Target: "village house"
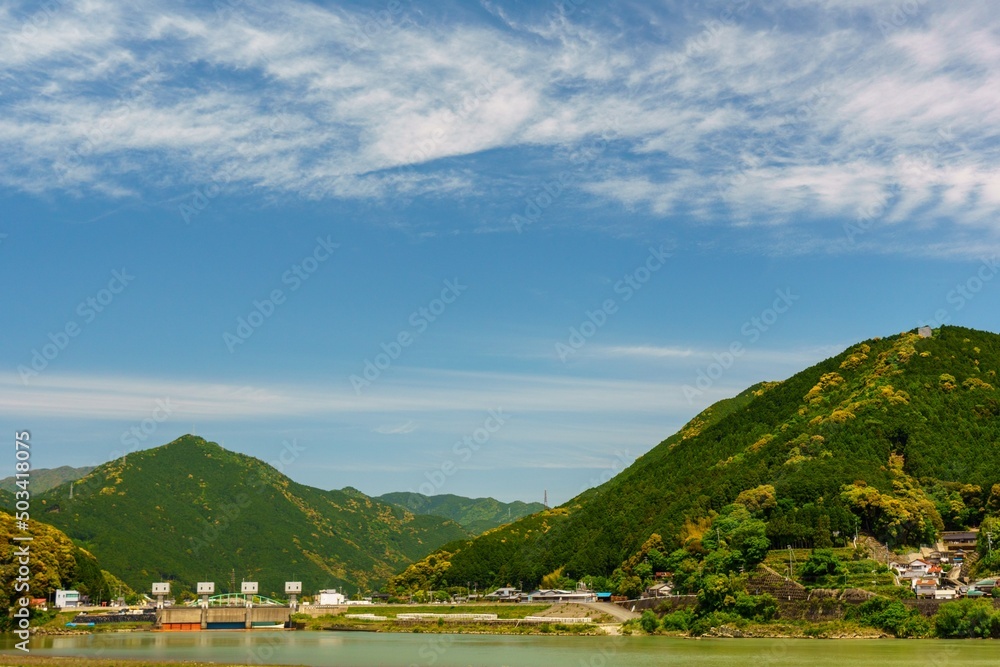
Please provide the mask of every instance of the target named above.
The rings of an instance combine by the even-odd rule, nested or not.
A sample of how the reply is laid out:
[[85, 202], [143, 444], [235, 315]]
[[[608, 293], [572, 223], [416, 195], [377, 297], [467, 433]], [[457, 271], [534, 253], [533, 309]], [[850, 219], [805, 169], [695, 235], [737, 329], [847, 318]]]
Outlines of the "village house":
[[919, 579], [914, 581], [913, 587], [917, 597], [920, 598], [935, 598], [937, 590], [937, 581], [933, 579]]
[[527, 598], [529, 602], [544, 602], [548, 603], [567, 602], [576, 602], [585, 603], [598, 601], [595, 593], [587, 590], [582, 590], [572, 591], [557, 589], [541, 589], [528, 594]]
[[326, 590], [319, 590], [317, 598], [316, 606], [335, 606], [344, 605], [346, 601], [346, 596], [335, 589], [328, 589]]
[[645, 597], [650, 598], [667, 597], [672, 595], [673, 587], [671, 583], [667, 582], [659, 582], [661, 583], [656, 583], [647, 588], [645, 592]]
[[941, 541], [945, 548], [951, 555], [960, 552], [964, 553], [975, 549], [979, 535], [978, 531], [946, 531], [942, 534]]
[[520, 602], [523, 594], [523, 592], [519, 589], [507, 586], [497, 589], [484, 597], [488, 600], [498, 602]]
[[997, 579], [985, 579], [976, 582], [972, 587], [976, 590], [980, 591], [987, 596], [992, 595], [997, 585]]

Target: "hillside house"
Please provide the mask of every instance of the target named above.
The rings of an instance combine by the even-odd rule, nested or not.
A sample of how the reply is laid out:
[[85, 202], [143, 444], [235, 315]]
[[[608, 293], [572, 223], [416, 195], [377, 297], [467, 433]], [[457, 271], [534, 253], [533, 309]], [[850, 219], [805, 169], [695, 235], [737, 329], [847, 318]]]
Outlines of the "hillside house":
[[918, 598], [935, 598], [937, 590], [937, 581], [933, 579], [920, 579], [915, 580], [913, 588]]
[[978, 538], [978, 531], [947, 531], [942, 534], [941, 542], [950, 555], [959, 552], [967, 552], [975, 550]]
[[992, 595], [993, 592], [997, 585], [997, 579], [985, 579], [976, 582], [972, 587], [973, 588], [984, 593], [984, 595]]
[[520, 602], [523, 595], [522, 591], [516, 588], [510, 587], [504, 587], [497, 589], [491, 593], [486, 595], [485, 598], [491, 601], [500, 602]]
[[666, 582], [662, 582], [651, 585], [645, 592], [645, 597], [650, 598], [667, 597], [672, 595], [673, 591], [672, 583]]

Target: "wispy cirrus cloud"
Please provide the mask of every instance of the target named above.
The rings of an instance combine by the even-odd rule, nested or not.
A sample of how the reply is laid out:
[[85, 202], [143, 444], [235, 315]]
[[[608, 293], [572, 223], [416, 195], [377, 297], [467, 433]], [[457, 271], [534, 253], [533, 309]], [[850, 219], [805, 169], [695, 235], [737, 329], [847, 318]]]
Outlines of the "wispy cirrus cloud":
[[416, 423], [412, 420], [409, 420], [401, 424], [387, 425], [381, 425], [375, 428], [374, 432], [385, 435], [403, 435], [414, 432], [417, 427]]
[[[988, 6], [921, 4], [899, 18], [893, 3], [787, 1], [764, 8], [736, 2], [727, 12], [667, 7], [609, 21], [596, 7], [572, 13], [522, 11], [497, 2], [488, 6], [492, 19], [469, 11], [436, 18], [404, 2], [373, 37], [363, 34], [368, 12], [294, 1], [277, 6], [245, 1], [219, 12], [207, 7], [140, 2], [129, 6], [93, 0], [55, 4], [32, 29], [30, 4], [4, 6], [0, 62], [7, 71], [0, 103], [0, 145], [5, 155], [0, 184], [36, 194], [58, 191], [122, 198], [165, 189], [175, 193], [214, 180], [238, 189], [314, 199], [408, 196], [487, 197], [487, 206], [502, 211], [544, 171], [563, 169], [559, 157], [538, 159], [537, 148], [564, 156], [609, 132], [615, 147], [568, 186], [601, 202], [618, 202], [648, 215], [716, 224], [806, 228], [815, 242], [799, 246], [867, 252], [867, 244], [837, 245], [841, 230], [829, 220], [850, 220], [873, 201], [884, 202], [876, 234], [908, 227], [937, 230], [939, 244], [959, 253], [975, 234], [997, 239], [1000, 208], [1000, 36]], [[477, 157], [506, 150], [513, 174], [481, 169]], [[484, 228], [503, 229], [486, 218]]]
[[[174, 419], [206, 419], [222, 421], [284, 417], [313, 417], [365, 413], [410, 414], [479, 412], [499, 406], [521, 413], [556, 412], [654, 412], [686, 408], [680, 397], [680, 384], [661, 382], [466, 371], [444, 371], [400, 368], [398, 379], [381, 383], [379, 392], [358, 397], [346, 381], [343, 385], [288, 386], [280, 383], [239, 384], [157, 378], [46, 374], [34, 379], [27, 387], [13, 374], [0, 377], [0, 414], [85, 419], [129, 419], [145, 416], [158, 399], [171, 399]], [[408, 421], [401, 426], [379, 426], [381, 433], [405, 433], [416, 429], [416, 422]]]

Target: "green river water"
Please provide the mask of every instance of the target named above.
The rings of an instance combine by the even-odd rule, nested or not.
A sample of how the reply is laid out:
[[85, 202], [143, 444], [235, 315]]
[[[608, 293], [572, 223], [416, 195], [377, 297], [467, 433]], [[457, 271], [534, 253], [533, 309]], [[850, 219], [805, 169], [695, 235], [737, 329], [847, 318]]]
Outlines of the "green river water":
[[[117, 633], [87, 636], [34, 638], [31, 645], [33, 655], [48, 655], [159, 660], [191, 660], [246, 664], [292, 664], [322, 666], [450, 667], [455, 666], [580, 667], [676, 665], [752, 667], [786, 665], [816, 667], [837, 665], [891, 667], [1000, 666], [1000, 642], [981, 641], [889, 640], [759, 640], [706, 639], [692, 640], [649, 637], [572, 637], [410, 634], [385, 634], [350, 632], [212, 632], [180, 633]], [[0, 635], [0, 651], [12, 653], [13, 637]]]

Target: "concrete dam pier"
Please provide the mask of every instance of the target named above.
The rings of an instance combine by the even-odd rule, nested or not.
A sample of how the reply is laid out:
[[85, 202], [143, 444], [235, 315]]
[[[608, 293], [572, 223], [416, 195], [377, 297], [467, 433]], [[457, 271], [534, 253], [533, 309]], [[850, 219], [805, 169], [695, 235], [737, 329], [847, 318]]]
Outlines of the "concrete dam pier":
[[292, 611], [289, 607], [265, 606], [255, 607], [167, 607], [156, 610], [156, 628], [165, 631], [181, 631], [227, 629], [274, 629], [288, 626]]

